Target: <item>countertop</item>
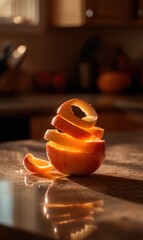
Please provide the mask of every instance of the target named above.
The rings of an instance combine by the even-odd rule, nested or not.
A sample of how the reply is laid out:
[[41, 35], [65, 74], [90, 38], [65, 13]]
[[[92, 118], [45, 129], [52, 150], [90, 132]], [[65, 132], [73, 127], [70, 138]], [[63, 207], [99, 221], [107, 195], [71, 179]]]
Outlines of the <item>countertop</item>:
[[24, 95], [9, 97], [1, 97], [0, 100], [0, 117], [9, 116], [15, 116], [17, 115], [28, 116], [44, 114], [49, 114], [55, 113], [56, 109], [60, 106], [59, 105], [65, 101], [76, 97], [81, 98], [87, 101], [93, 105], [96, 109], [98, 111], [102, 110], [103, 111], [115, 110], [124, 109], [130, 109], [143, 110], [143, 97], [141, 96], [121, 95], [115, 95], [97, 94], [93, 94], [71, 93], [65, 94], [67, 93], [63, 94], [42, 94]]
[[45, 142], [30, 140], [0, 143], [0, 235], [0, 239], [22, 239], [20, 240], [29, 239], [49, 239], [74, 240], [87, 239], [91, 240], [100, 239], [102, 240], [111, 239], [134, 239], [143, 240], [143, 131], [133, 131], [124, 133], [113, 133], [105, 134], [106, 144], [106, 157], [104, 163], [95, 173], [85, 177], [69, 177], [53, 180], [39, 177], [31, 174], [25, 171], [22, 164], [23, 158], [29, 151], [38, 157], [45, 158]]

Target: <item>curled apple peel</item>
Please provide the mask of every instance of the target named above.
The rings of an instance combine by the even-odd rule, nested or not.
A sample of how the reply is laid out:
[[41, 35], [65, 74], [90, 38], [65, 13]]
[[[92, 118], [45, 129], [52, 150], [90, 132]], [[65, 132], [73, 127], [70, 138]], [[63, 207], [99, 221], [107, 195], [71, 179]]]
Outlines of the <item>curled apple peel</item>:
[[[58, 108], [57, 113], [59, 115], [64, 118], [68, 121], [77, 126], [84, 128], [89, 128], [95, 125], [96, 122], [98, 118], [98, 116], [94, 108], [88, 103], [87, 102], [77, 98], [73, 99], [72, 99], [65, 102]], [[72, 110], [72, 106], [74, 106], [78, 107], [84, 112], [86, 116], [85, 117], [81, 119], [74, 114]]]
[[[44, 137], [45, 140], [49, 142], [46, 143], [46, 153], [49, 161], [37, 159], [34, 156], [28, 155], [24, 158], [24, 166], [27, 170], [40, 174], [40, 175], [49, 177], [48, 170], [51, 174], [53, 167], [61, 173], [71, 175], [84, 175], [91, 174], [99, 168], [103, 161], [105, 157], [105, 142], [102, 138], [105, 130], [95, 125], [98, 118], [97, 114], [93, 107], [85, 101], [77, 98], [66, 101], [57, 109], [57, 115], [53, 119], [51, 123], [56, 129], [49, 129], [45, 132]], [[78, 107], [85, 113], [85, 117], [83, 118], [76, 116], [72, 109], [72, 105]], [[55, 170], [54, 175], [55, 177]]]
[[[63, 132], [65, 132], [71, 136], [77, 139], [84, 140], [94, 138], [95, 136], [101, 138], [102, 138], [104, 131], [104, 129], [95, 126], [88, 128], [82, 128], [77, 125], [75, 125], [72, 123], [63, 118], [59, 115], [56, 115], [52, 120], [51, 124], [56, 128]], [[45, 140], [49, 140], [47, 139], [45, 138]]]
[[30, 153], [28, 153], [24, 158], [23, 163], [24, 167], [31, 172], [33, 172], [40, 173], [48, 171], [53, 169], [53, 165], [47, 161], [45, 160], [40, 159], [35, 157]]

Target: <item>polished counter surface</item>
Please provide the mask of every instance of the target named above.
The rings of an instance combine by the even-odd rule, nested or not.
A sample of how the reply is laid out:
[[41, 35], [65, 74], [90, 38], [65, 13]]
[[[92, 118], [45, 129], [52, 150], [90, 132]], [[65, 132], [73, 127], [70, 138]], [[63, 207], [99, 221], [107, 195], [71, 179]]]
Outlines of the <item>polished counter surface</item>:
[[22, 95], [10, 97], [1, 97], [0, 100], [0, 117], [7, 116], [14, 116], [19, 115], [28, 116], [40, 114], [50, 114], [54, 113], [61, 103], [72, 98], [76, 98], [77, 97], [85, 100], [92, 104], [95, 108], [96, 106], [97, 111], [104, 110], [109, 111], [107, 110], [126, 109], [140, 110], [143, 111], [143, 96], [119, 95], [97, 94], [69, 93], [67, 94], [40, 94], [26, 95]]
[[87, 239], [91, 240], [100, 239], [124, 239], [143, 239], [143, 131], [134, 131], [126, 133], [113, 133], [105, 134], [106, 144], [106, 158], [102, 166], [93, 174], [89, 176], [79, 177], [69, 177], [57, 179], [56, 180], [43, 178], [29, 173], [24, 170], [22, 162], [25, 155], [29, 152], [33, 153], [37, 157], [46, 158], [45, 147], [45, 142], [30, 140], [0, 143], [0, 239], [41, 239], [82, 240]]

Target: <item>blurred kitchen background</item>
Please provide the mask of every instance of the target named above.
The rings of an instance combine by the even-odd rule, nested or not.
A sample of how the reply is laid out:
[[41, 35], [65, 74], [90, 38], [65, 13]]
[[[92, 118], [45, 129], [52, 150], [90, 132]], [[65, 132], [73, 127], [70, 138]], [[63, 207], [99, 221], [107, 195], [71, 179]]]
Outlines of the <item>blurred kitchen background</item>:
[[100, 116], [99, 125], [103, 127], [108, 131], [120, 130], [137, 129], [143, 127], [143, 119], [142, 115], [143, 107], [143, 0], [36, 0], [0, 0], [0, 45], [1, 49], [0, 56], [0, 92], [1, 96], [0, 101], [1, 141], [14, 140], [26, 138], [41, 138], [44, 132], [49, 126], [49, 121], [60, 102], [74, 96], [84, 98], [93, 104], [97, 110]]

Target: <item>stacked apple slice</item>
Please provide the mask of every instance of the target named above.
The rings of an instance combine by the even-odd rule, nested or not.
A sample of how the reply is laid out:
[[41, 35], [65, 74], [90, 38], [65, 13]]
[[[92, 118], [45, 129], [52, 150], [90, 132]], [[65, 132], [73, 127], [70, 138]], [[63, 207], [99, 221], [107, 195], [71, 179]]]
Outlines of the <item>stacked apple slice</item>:
[[[53, 119], [51, 123], [56, 129], [51, 129], [47, 130], [43, 138], [48, 141], [46, 144], [46, 150], [47, 156], [50, 161], [45, 165], [45, 160], [40, 160], [39, 158], [36, 162], [36, 158], [26, 155], [24, 162], [24, 166], [30, 171], [34, 169], [38, 173], [44, 172], [43, 173], [45, 176], [49, 170], [50, 172], [52, 167], [53, 167], [62, 173], [70, 175], [87, 175], [92, 173], [97, 170], [102, 163], [104, 159], [105, 155], [105, 142], [102, 138], [105, 130], [96, 126], [96, 122], [98, 118], [97, 114], [93, 107], [85, 101], [77, 98], [74, 98], [63, 103], [57, 110], [57, 115]], [[81, 110], [84, 115], [82, 118], [76, 115], [73, 110], [74, 106]], [[33, 167], [33, 163], [34, 165], [33, 158], [37, 167]], [[29, 168], [30, 164], [32, 163], [32, 168]], [[40, 161], [44, 161], [42, 164]], [[39, 164], [39, 170], [37, 169]]]

